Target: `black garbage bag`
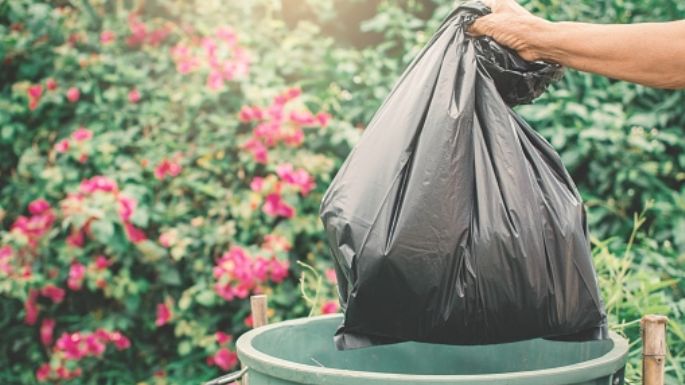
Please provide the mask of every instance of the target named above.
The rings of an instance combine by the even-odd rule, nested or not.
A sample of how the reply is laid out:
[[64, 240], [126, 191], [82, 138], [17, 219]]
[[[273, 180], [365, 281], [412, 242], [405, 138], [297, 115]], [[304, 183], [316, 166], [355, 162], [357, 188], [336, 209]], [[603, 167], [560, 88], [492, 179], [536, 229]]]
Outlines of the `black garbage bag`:
[[561, 66], [528, 62], [488, 38], [474, 38], [465, 33], [475, 18], [490, 11], [481, 2], [469, 2], [456, 8], [395, 85], [335, 177], [322, 200], [320, 212], [335, 262], [344, 319], [334, 338], [339, 350], [408, 340], [449, 344], [490, 344], [545, 336], [576, 340], [606, 338], [606, 319], [592, 263], [584, 206], [577, 189], [554, 149], [509, 107], [530, 101], [563, 75]]

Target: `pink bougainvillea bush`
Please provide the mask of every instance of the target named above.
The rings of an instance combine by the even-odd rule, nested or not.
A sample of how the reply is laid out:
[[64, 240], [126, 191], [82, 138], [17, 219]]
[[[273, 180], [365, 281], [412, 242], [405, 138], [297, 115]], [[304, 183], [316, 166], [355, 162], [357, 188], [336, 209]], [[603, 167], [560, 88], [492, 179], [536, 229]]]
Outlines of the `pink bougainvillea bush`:
[[[244, 16], [268, 3], [203, 6], [204, 2], [148, 2], [137, 8], [126, 8], [127, 2], [82, 2], [75, 4], [22, 0], [0, 10], [9, 27], [1, 30], [3, 46], [0, 182], [0, 316], [1, 382], [58, 384], [113, 383], [179, 384], [198, 383], [238, 367], [234, 340], [251, 326], [249, 295], [268, 293], [272, 321], [338, 311], [334, 280], [317, 213], [322, 194], [358, 131], [334, 118], [339, 91], [311, 72], [326, 55], [326, 40], [305, 29], [290, 35], [286, 29], [257, 28]], [[304, 287], [320, 296], [303, 299], [299, 286], [304, 265], [321, 274], [324, 288]], [[290, 49], [275, 43], [288, 38]], [[321, 51], [310, 49], [319, 40]]]

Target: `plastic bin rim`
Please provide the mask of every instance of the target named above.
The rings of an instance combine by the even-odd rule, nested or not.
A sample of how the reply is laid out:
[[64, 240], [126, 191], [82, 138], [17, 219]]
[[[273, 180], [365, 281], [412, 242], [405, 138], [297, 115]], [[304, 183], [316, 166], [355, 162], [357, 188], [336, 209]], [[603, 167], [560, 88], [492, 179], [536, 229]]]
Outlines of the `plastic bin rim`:
[[373, 372], [321, 367], [294, 362], [275, 357], [258, 350], [252, 344], [253, 339], [265, 332], [287, 326], [293, 326], [333, 318], [340, 318], [342, 314], [333, 314], [306, 318], [302, 318], [270, 324], [247, 332], [238, 338], [236, 344], [239, 358], [242, 363], [251, 369], [247, 372], [257, 371], [268, 375], [297, 383], [308, 384], [347, 385], [358, 383], [363, 384], [428, 384], [500, 384], [504, 381], [509, 385], [534, 385], [541, 384], [558, 385], [578, 383], [611, 375], [624, 366], [629, 348], [628, 341], [614, 332], [610, 332], [610, 338], [613, 343], [612, 349], [600, 357], [568, 365], [537, 370], [487, 374], [451, 375], [434, 375]]

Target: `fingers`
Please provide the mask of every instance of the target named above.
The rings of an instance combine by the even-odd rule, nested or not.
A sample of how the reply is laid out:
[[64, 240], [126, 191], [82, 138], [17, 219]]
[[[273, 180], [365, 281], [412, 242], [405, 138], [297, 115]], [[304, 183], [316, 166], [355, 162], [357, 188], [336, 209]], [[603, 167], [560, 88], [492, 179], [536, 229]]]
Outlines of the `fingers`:
[[487, 28], [489, 20], [490, 15], [486, 15], [479, 18], [474, 21], [467, 32], [469, 36], [470, 35], [474, 37], [479, 37], [487, 34]]
[[475, 37], [479, 37], [484, 35], [484, 34], [479, 24], [479, 19], [476, 19], [471, 25], [466, 33], [470, 36]]

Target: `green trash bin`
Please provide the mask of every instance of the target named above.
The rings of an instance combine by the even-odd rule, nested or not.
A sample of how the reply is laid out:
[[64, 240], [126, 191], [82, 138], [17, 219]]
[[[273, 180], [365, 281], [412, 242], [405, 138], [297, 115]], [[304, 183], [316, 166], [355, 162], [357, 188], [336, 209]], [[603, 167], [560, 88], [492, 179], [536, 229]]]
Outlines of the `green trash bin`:
[[475, 346], [459, 346], [408, 342], [344, 351], [336, 351], [332, 337], [341, 320], [341, 314], [300, 319], [272, 324], [245, 333], [237, 341], [238, 355], [248, 374], [249, 385], [280, 385], [303, 384], [330, 385], [391, 385], [395, 384], [428, 385], [446, 384], [481, 385], [623, 385], [623, 373], [628, 351], [628, 342], [612, 332], [610, 340], [582, 342], [564, 342], [536, 339], [504, 344]]

